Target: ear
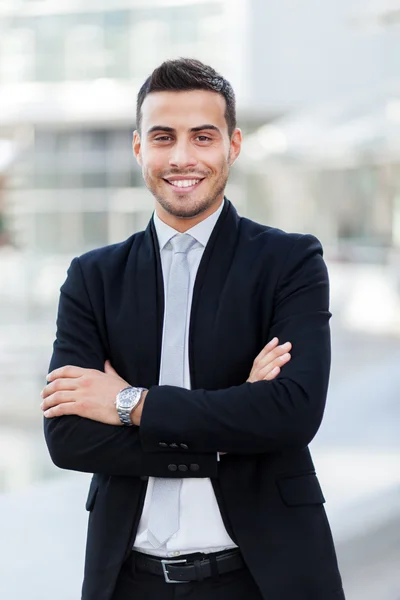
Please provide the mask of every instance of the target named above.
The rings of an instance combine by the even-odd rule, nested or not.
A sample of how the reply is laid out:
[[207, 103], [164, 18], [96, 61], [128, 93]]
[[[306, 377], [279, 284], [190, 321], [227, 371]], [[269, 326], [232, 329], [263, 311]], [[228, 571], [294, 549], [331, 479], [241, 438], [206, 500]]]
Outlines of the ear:
[[134, 155], [139, 165], [142, 166], [141, 151], [141, 144], [140, 135], [139, 133], [136, 129], [133, 134], [133, 140], [132, 144], [133, 150]]
[[240, 154], [242, 142], [242, 133], [240, 129], [236, 128], [233, 133], [231, 137], [230, 146], [230, 158], [229, 162], [230, 166], [232, 166]]

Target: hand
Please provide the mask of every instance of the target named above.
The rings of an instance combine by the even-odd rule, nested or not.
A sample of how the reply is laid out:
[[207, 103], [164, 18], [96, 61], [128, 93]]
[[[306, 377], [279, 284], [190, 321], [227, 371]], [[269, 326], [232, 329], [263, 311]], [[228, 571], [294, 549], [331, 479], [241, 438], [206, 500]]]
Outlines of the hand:
[[284, 365], [289, 362], [291, 358], [290, 351], [292, 347], [291, 342], [286, 342], [285, 344], [278, 346], [279, 341], [278, 338], [273, 338], [263, 349], [255, 359], [247, 382], [251, 383], [264, 380], [269, 381], [275, 379]]
[[42, 391], [41, 396], [43, 400], [41, 407], [46, 418], [58, 417], [65, 415], [76, 415], [107, 424], [116, 425], [122, 425], [115, 406], [116, 396], [120, 390], [131, 385], [120, 377], [112, 367], [109, 361], [105, 362], [105, 372], [73, 366], [66, 366], [55, 370], [47, 376], [48, 383]]
[[[279, 339], [274, 337], [263, 349], [259, 354], [254, 361], [252, 369], [247, 382], [255, 382], [265, 380], [270, 381], [276, 378], [279, 373], [282, 366], [291, 360], [291, 356], [289, 352], [293, 346], [288, 342], [278, 347]], [[228, 454], [225, 452], [219, 452], [220, 456]]]

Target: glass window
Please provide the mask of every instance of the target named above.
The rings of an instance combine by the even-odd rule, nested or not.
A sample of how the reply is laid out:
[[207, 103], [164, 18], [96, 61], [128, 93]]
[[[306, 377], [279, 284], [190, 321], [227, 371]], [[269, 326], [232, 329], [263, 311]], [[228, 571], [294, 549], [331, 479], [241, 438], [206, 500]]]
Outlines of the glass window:
[[107, 174], [107, 187], [123, 188], [131, 186], [131, 175], [128, 169], [127, 171], [109, 171]]
[[41, 252], [49, 253], [66, 252], [64, 253], [76, 252], [80, 250], [82, 246], [81, 215], [76, 213], [66, 213], [56, 212], [54, 213], [35, 213], [34, 218], [35, 244], [35, 249]]
[[93, 248], [105, 245], [108, 243], [108, 213], [104, 211], [102, 212], [83, 212], [83, 240], [85, 249], [89, 250]]
[[107, 58], [104, 75], [111, 78], [116, 78], [127, 79], [130, 75], [130, 58], [129, 54], [130, 40], [130, 12], [126, 11], [106, 12], [104, 16], [105, 24], [105, 49]]
[[28, 81], [34, 79], [35, 67], [35, 33], [32, 29], [26, 28], [14, 28], [10, 30], [2, 32], [0, 40], [0, 81], [12, 83], [13, 82]]
[[83, 172], [81, 177], [82, 187], [87, 188], [105, 188], [107, 185], [107, 176], [105, 172], [91, 172], [85, 171], [87, 172]]
[[131, 54], [133, 74], [135, 77], [144, 78], [163, 60], [169, 55], [169, 27], [167, 23], [160, 20], [151, 19], [138, 22], [134, 25], [131, 40]]
[[36, 167], [34, 175], [34, 187], [40, 189], [52, 189], [58, 187], [59, 183], [59, 178], [58, 173], [54, 170], [48, 169], [44, 170], [40, 170]]
[[82, 144], [84, 150], [99, 150], [103, 151], [106, 147], [108, 138], [108, 132], [104, 130], [91, 130], [93, 131], [88, 131], [82, 134]]
[[35, 154], [40, 153], [49, 154], [53, 154], [56, 150], [57, 138], [57, 134], [52, 131], [39, 131], [41, 130], [35, 132]]
[[66, 21], [62, 14], [59, 16], [52, 16], [40, 17], [35, 20], [36, 28], [37, 49], [36, 72], [36, 79], [39, 81], [59, 81], [64, 79], [65, 75], [63, 56], [63, 46], [64, 42]]
[[105, 76], [106, 67], [108, 59], [105, 44], [103, 14], [99, 13], [94, 13], [89, 15], [80, 15], [79, 20], [70, 26], [65, 36], [65, 41], [64, 50], [66, 77], [68, 79], [77, 80], [94, 79]]

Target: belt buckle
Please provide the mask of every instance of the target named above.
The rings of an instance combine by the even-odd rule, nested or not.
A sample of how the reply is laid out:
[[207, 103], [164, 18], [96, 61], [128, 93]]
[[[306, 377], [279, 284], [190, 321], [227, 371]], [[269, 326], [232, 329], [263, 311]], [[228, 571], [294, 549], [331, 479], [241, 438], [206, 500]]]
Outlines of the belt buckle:
[[161, 559], [161, 561], [164, 577], [166, 583], [178, 583], [176, 584], [184, 583], [188, 583], [191, 581], [181, 581], [171, 580], [168, 573], [167, 569], [167, 565], [171, 564], [182, 563], [187, 563], [187, 559], [175, 560], [171, 560]]

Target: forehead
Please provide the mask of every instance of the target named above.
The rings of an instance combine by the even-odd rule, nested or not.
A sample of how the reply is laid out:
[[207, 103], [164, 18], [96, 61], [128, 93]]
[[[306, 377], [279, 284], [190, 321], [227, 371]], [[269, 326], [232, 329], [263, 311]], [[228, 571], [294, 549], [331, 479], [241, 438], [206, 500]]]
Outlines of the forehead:
[[195, 90], [193, 91], [173, 91], [153, 92], [147, 95], [142, 105], [142, 129], [144, 132], [155, 125], [166, 126], [176, 129], [189, 129], [206, 123], [216, 125], [220, 130], [227, 129], [225, 117], [226, 105], [224, 97], [220, 94], [214, 92], [203, 90]]

